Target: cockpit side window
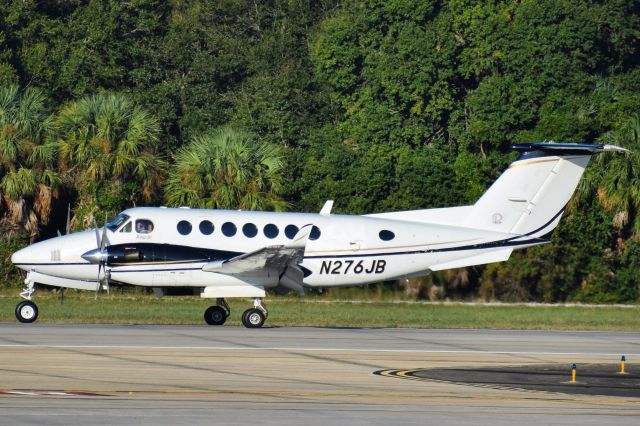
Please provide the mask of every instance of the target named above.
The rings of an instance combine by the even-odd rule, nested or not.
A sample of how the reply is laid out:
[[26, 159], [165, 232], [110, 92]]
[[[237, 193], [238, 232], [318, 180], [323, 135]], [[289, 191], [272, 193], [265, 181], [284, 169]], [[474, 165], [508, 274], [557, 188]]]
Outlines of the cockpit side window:
[[131, 232], [132, 228], [132, 221], [128, 221], [120, 230], [121, 233], [127, 233]]
[[137, 233], [142, 234], [148, 234], [152, 232], [154, 228], [154, 227], [153, 223], [149, 220], [145, 219], [138, 219], [135, 224], [135, 228]]
[[123, 224], [129, 219], [129, 216], [125, 214], [121, 213], [115, 218], [108, 224], [107, 223], [107, 227], [110, 231], [114, 232]]

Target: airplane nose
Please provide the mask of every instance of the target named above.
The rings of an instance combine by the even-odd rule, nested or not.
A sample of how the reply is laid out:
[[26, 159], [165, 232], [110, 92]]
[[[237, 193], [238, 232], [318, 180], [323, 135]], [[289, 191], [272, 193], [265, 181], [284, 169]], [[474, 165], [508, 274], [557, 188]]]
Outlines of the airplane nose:
[[11, 258], [11, 262], [16, 265], [25, 264], [29, 264], [27, 263], [33, 262], [33, 255], [31, 247], [27, 247], [17, 251], [12, 254]]

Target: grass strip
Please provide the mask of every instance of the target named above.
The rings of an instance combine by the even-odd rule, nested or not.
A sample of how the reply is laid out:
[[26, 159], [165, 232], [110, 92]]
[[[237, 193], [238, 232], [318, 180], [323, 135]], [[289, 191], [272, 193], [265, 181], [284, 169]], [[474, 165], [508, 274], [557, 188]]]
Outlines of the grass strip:
[[[364, 327], [461, 328], [478, 329], [587, 330], [640, 331], [640, 307], [601, 307], [575, 306], [485, 305], [373, 302], [330, 302], [319, 300], [271, 297], [264, 300], [269, 310], [268, 326]], [[34, 300], [38, 305], [40, 312], [38, 323], [151, 324], [190, 324], [203, 325], [203, 311], [214, 301], [192, 297], [170, 297], [156, 298], [148, 295], [132, 296], [103, 296], [96, 301], [87, 294], [71, 294], [65, 297], [64, 304], [60, 304], [56, 295], [52, 293], [40, 293]], [[14, 314], [15, 305], [21, 300], [17, 297], [0, 296], [0, 322], [16, 322]], [[251, 301], [232, 299], [228, 301], [233, 312], [226, 324], [239, 325], [241, 313], [251, 305]]]

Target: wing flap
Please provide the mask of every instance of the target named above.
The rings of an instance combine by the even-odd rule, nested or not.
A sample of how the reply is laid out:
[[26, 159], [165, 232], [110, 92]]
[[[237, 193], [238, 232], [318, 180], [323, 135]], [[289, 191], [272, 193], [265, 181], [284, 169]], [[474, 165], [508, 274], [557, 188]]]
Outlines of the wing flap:
[[306, 245], [312, 226], [310, 224], [302, 227], [296, 234], [289, 244], [285, 245], [269, 246], [261, 248], [252, 252], [246, 253], [225, 261], [210, 262], [204, 265], [202, 270], [208, 272], [212, 272], [230, 275], [243, 275], [259, 273], [263, 271], [266, 273], [272, 272], [282, 274], [285, 272], [288, 266], [294, 266], [302, 262]]

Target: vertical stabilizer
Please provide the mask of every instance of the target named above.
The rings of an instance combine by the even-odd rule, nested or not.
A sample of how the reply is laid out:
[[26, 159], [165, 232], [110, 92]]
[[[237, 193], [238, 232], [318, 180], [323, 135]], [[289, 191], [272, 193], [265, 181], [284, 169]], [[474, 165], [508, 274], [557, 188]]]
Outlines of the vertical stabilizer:
[[609, 145], [565, 144], [555, 143], [529, 143], [512, 146], [522, 154], [493, 184], [474, 205], [466, 221], [465, 226], [507, 233], [540, 237], [549, 234], [557, 225], [564, 209], [573, 194], [584, 171], [592, 155], [604, 151], [626, 151], [625, 149]]

